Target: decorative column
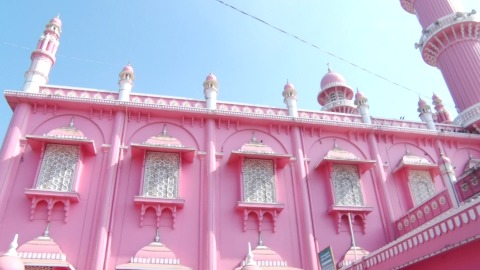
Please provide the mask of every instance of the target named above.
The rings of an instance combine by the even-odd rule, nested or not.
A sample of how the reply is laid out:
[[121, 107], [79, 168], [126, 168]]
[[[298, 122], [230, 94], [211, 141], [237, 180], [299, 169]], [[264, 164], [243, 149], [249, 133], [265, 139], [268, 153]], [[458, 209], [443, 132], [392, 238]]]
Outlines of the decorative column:
[[423, 29], [420, 41], [414, 45], [420, 50], [425, 63], [440, 69], [452, 96], [456, 106], [460, 113], [456, 120], [457, 124], [472, 128], [480, 123], [480, 103], [480, 61], [480, 18], [475, 15], [477, 11], [465, 12], [459, 0], [400, 0], [402, 7], [408, 12], [416, 15]]
[[355, 95], [355, 99], [354, 103], [357, 107], [357, 110], [362, 117], [363, 122], [367, 124], [371, 124], [371, 120], [369, 110], [368, 100], [364, 95], [364, 94], [357, 89], [357, 93]]
[[[391, 224], [393, 224], [393, 209], [391, 205], [391, 202], [386, 185], [386, 177], [383, 165], [383, 161], [379, 153], [377, 142], [374, 133], [370, 132], [367, 134], [371, 156], [376, 160], [375, 171], [375, 179], [373, 182], [375, 188], [375, 192], [380, 199], [379, 209], [382, 217], [382, 224], [386, 232], [386, 236], [389, 240], [393, 240], [394, 236]], [[357, 110], [362, 117], [363, 122], [367, 124], [371, 124], [368, 100], [364, 94], [357, 89], [357, 93], [355, 95], [355, 99], [354, 104], [357, 105]]]
[[294, 184], [297, 198], [299, 198], [300, 208], [300, 214], [301, 220], [299, 227], [303, 233], [300, 236], [302, 257], [304, 261], [302, 266], [306, 270], [315, 270], [319, 269], [317, 259], [317, 253], [315, 243], [315, 236], [313, 231], [310, 200], [309, 199], [309, 191], [307, 187], [306, 166], [301, 137], [299, 126], [293, 126], [291, 131], [292, 137], [292, 143], [295, 159], [296, 157], [294, 169], [296, 169], [295, 173], [296, 179], [292, 179]]
[[[27, 103], [18, 103], [15, 108], [0, 152], [0, 213], [4, 213], [8, 196], [5, 195], [10, 193], [12, 187], [15, 180], [13, 178], [21, 160], [20, 156], [23, 150], [19, 140], [25, 135], [31, 113], [31, 105]], [[47, 83], [50, 70], [55, 62], [55, 54], [58, 47], [61, 30], [61, 22], [59, 18], [55, 17], [47, 24], [43, 34], [39, 40], [37, 48], [32, 52], [30, 69], [25, 73], [26, 79], [22, 91], [35, 93], [39, 93], [39, 86]]]
[[[112, 134], [110, 140], [111, 144], [110, 151], [108, 152], [106, 172], [103, 182], [99, 185], [99, 191], [97, 194], [97, 209], [95, 222], [93, 226], [96, 230], [96, 236], [94, 239], [95, 245], [90, 251], [93, 258], [91, 261], [91, 269], [106, 269], [107, 265], [105, 264], [108, 256], [108, 245], [109, 229], [112, 222], [112, 213], [115, 194], [115, 188], [117, 184], [118, 178], [117, 172], [119, 167], [121, 149], [124, 143], [124, 134], [126, 127], [126, 113], [122, 110], [116, 111], [112, 127]], [[122, 89], [131, 89], [133, 86], [133, 69], [129, 69], [124, 73], [121, 71], [119, 85], [121, 93]], [[129, 79], [122, 79], [122, 73], [125, 78], [130, 77]]]
[[417, 111], [420, 113], [419, 116], [423, 122], [426, 122], [429, 129], [432, 130], [436, 130], [436, 127], [433, 118], [433, 114], [431, 110], [431, 108], [423, 99], [419, 98]]
[[297, 100], [297, 92], [295, 89], [294, 85], [290, 83], [287, 81], [286, 85], [284, 86], [284, 90], [282, 94], [284, 98], [284, 102], [287, 106], [289, 113], [290, 116], [294, 117], [298, 117]]
[[[215, 224], [217, 202], [215, 182], [215, 174], [217, 165], [216, 156], [216, 152], [215, 119], [211, 118], [206, 120], [205, 129], [206, 133], [205, 146], [206, 153], [205, 158], [205, 164], [206, 168], [205, 173], [205, 182], [201, 184], [205, 185], [205, 212], [205, 233], [206, 247], [200, 247], [205, 249], [205, 262], [204, 269], [217, 270], [217, 230]], [[204, 89], [207, 100], [207, 109], [216, 109], [216, 98], [218, 91], [218, 83], [214, 74], [208, 75], [204, 84]]]
[[452, 204], [453, 207], [456, 208], [459, 206], [459, 200], [458, 200], [454, 185], [457, 179], [456, 178], [455, 172], [452, 165], [450, 160], [447, 156], [442, 153], [440, 153], [440, 160], [439, 165], [442, 178], [449, 194]]
[[133, 82], [135, 78], [134, 71], [130, 64], [126, 65], [119, 74], [119, 78], [120, 78], [118, 82], [119, 88], [119, 93], [118, 100], [123, 101], [129, 101], [130, 94], [133, 87]]
[[218, 92], [218, 82], [216, 76], [212, 73], [210, 73], [206, 78], [206, 79], [203, 84], [204, 88], [204, 93], [206, 101], [206, 105], [207, 109], [211, 109], [212, 110], [216, 109], [217, 98]]

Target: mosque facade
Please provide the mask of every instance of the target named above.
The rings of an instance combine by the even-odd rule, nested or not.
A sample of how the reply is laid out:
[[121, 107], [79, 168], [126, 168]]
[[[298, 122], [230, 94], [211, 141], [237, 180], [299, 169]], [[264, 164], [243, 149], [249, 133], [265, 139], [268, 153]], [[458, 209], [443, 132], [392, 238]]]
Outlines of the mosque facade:
[[280, 270], [375, 269], [473, 269], [477, 265], [480, 246], [480, 94], [480, 20], [475, 11], [465, 12], [457, 0], [400, 0], [401, 5], [406, 11], [416, 15], [423, 29], [420, 40], [416, 45], [426, 63], [437, 68], [442, 72], [459, 113], [455, 119], [451, 118], [438, 95], [433, 95], [431, 104], [422, 99], [418, 101], [419, 122], [370, 116], [367, 94], [353, 90], [341, 74], [329, 68], [321, 81], [317, 99], [322, 109], [318, 111], [306, 111], [297, 107], [297, 91], [292, 83], [287, 83], [281, 93], [286, 107], [280, 108], [217, 101], [221, 91], [216, 76], [210, 73], [203, 82], [204, 100], [132, 93], [136, 73], [131, 65], [125, 66], [119, 74], [118, 92], [48, 84], [49, 73], [55, 62], [62, 26], [58, 16], [49, 21], [33, 53], [23, 89], [3, 92], [13, 114], [0, 154], [0, 257], [0, 270], [116, 269]]

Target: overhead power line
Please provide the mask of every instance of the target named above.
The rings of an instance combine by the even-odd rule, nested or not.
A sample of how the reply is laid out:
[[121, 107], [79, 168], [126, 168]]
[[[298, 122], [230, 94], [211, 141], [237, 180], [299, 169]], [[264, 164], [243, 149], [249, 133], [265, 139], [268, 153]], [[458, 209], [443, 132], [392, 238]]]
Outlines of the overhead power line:
[[248, 13], [240, 9], [221, 0], [213, 0], [238, 12], [259, 22], [267, 26], [293, 38], [320, 51], [333, 57], [341, 61], [361, 70], [374, 76], [390, 83], [403, 89], [427, 98], [430, 99], [431, 97], [425, 95], [420, 92], [399, 83], [386, 77], [368, 69], [363, 67], [340, 56], [336, 54], [326, 50], [300, 37], [278, 27], [258, 17]]

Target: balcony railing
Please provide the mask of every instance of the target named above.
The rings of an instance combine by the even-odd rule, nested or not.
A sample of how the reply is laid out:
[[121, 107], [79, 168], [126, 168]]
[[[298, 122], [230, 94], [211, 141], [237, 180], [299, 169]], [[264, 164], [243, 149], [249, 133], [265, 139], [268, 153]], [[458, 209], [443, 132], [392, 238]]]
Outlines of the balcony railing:
[[475, 167], [473, 168], [463, 176], [459, 177], [459, 179], [455, 184], [456, 190], [460, 201], [463, 202], [475, 196], [476, 195], [480, 194], [480, 186], [479, 182], [480, 174], [480, 168]]
[[405, 215], [399, 219], [395, 223], [395, 227], [397, 238], [415, 229], [443, 213], [452, 208], [451, 200], [446, 189], [422, 203], [411, 210]]

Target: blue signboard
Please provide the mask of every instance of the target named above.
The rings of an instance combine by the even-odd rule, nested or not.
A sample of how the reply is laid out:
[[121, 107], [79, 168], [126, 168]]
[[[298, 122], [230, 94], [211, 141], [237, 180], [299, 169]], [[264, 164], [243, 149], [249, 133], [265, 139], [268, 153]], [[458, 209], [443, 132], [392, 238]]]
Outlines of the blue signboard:
[[335, 262], [332, 251], [331, 246], [329, 246], [323, 250], [318, 254], [321, 268], [323, 270], [336, 270]]

